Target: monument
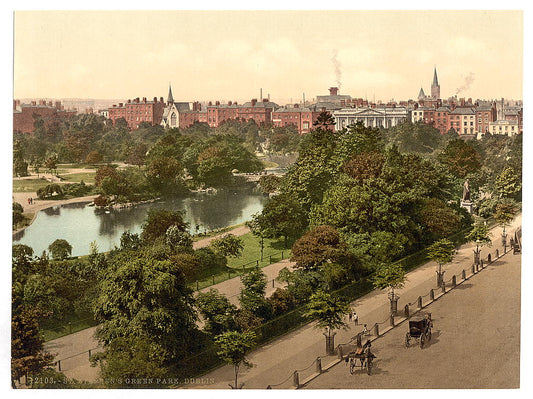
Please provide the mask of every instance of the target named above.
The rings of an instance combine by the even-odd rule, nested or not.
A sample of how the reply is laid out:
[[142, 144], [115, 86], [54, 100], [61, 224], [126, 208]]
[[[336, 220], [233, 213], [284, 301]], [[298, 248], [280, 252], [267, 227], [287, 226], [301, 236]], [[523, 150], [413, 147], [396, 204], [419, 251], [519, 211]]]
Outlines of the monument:
[[461, 203], [461, 207], [465, 208], [470, 214], [472, 214], [473, 208], [473, 204], [471, 200], [469, 183], [468, 179], [466, 179], [463, 186], [463, 193]]

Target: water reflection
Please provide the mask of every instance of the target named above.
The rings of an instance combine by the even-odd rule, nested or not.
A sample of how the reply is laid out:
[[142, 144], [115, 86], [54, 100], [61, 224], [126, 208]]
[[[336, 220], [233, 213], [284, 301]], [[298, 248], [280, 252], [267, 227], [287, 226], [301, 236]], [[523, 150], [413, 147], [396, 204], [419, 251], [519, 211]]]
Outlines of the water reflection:
[[89, 253], [89, 244], [95, 240], [100, 251], [107, 251], [120, 243], [120, 237], [123, 232], [128, 230], [133, 233], [140, 233], [148, 211], [152, 208], [175, 210], [180, 210], [184, 212], [184, 219], [189, 225], [189, 232], [194, 233], [198, 232], [195, 226], [200, 225], [199, 231], [211, 230], [241, 223], [250, 219], [251, 215], [261, 211], [267, 199], [260, 194], [250, 190], [244, 191], [220, 190], [215, 194], [196, 193], [184, 198], [176, 198], [149, 204], [145, 204], [129, 208], [106, 211], [87, 206], [87, 203], [77, 203], [51, 207], [38, 213], [34, 222], [24, 231], [17, 234], [13, 239], [14, 243], [19, 243], [31, 246], [36, 254], [42, 253], [55, 239], [60, 238], [66, 239], [73, 246], [73, 255], [81, 255]]

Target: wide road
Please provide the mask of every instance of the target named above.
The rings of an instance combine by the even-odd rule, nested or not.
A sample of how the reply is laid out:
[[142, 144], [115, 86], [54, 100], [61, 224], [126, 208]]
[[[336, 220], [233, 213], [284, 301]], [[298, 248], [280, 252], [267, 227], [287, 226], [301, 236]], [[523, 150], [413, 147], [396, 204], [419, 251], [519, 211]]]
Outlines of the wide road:
[[405, 322], [373, 342], [372, 347], [377, 359], [371, 376], [358, 370], [351, 376], [347, 364], [343, 362], [335, 366], [309, 383], [305, 388], [310, 389], [355, 389], [448, 388], [452, 389], [479, 388], [520, 388], [520, 256], [509, 253], [430, 305], [424, 310], [432, 313], [434, 327], [432, 339], [426, 347], [413, 346], [405, 348], [404, 341], [408, 326]]

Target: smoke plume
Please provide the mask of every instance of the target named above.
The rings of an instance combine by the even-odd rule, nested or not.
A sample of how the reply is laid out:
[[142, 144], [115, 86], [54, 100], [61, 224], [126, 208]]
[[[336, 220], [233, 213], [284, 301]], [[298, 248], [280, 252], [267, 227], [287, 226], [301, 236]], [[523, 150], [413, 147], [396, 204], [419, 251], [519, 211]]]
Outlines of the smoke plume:
[[474, 81], [474, 73], [470, 72], [468, 76], [465, 77], [465, 80], [463, 85], [456, 89], [456, 95], [457, 95], [462, 92], [469, 89], [471, 85]]
[[340, 91], [341, 85], [341, 77], [342, 79], [341, 65], [337, 58], [338, 53], [339, 52], [335, 49], [334, 48], [333, 53], [331, 60], [333, 64], [335, 73], [336, 80], [336, 84]]

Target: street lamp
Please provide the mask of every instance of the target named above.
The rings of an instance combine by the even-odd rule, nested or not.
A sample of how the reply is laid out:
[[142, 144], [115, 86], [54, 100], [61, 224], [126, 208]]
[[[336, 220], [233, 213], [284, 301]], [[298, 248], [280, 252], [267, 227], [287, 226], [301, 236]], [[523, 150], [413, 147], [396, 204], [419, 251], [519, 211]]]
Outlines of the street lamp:
[[399, 295], [395, 294], [393, 290], [391, 290], [388, 294], [388, 298], [390, 302], [390, 311], [391, 315], [396, 316], [397, 311], [397, 307], [398, 301], [400, 297]]

